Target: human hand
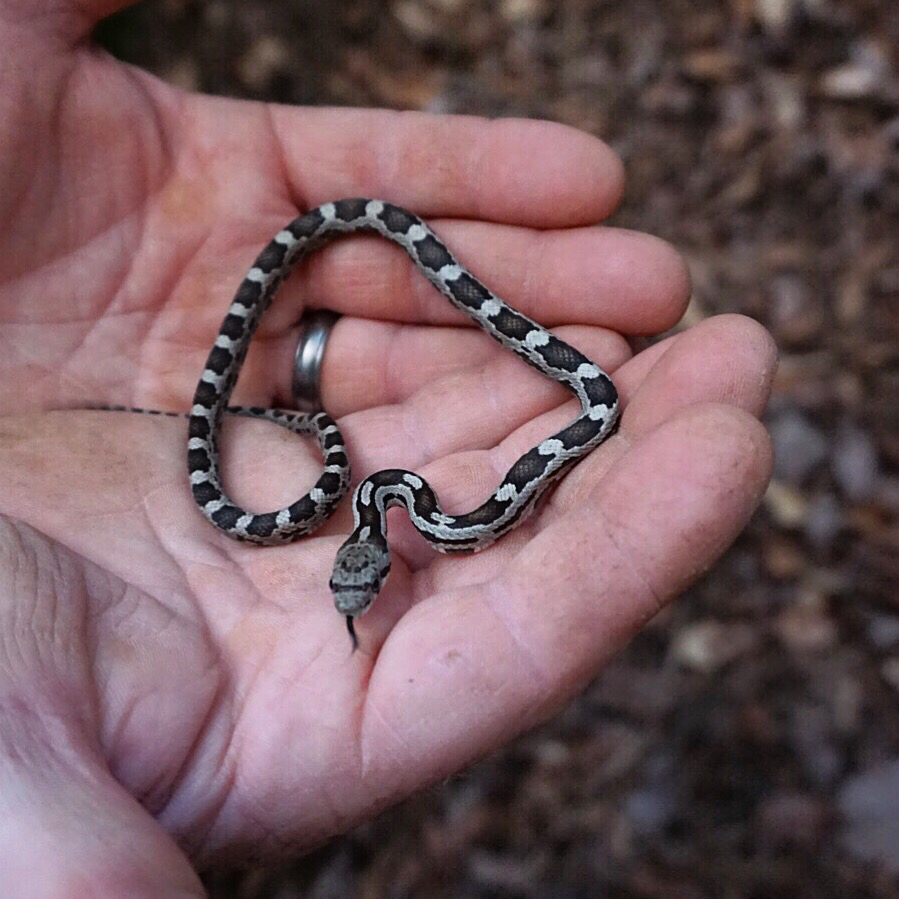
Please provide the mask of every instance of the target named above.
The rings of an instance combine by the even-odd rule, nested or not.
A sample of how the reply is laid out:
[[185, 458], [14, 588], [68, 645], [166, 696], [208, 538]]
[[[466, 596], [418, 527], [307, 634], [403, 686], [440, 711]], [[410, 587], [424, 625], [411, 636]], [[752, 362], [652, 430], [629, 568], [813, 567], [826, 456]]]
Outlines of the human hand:
[[[647, 236], [592, 225], [610, 213], [622, 192], [621, 166], [598, 140], [553, 124], [273, 107], [185, 95], [88, 47], [82, 38], [111, 3], [18, 7], [0, 0], [8, 13], [0, 30], [0, 211], [7, 226], [0, 235], [1, 382], [0, 463], [7, 479], [0, 503], [0, 769], [3, 773], [0, 866], [35, 895], [54, 895], [77, 878], [113, 895], [199, 895], [193, 867], [245, 855], [268, 857], [316, 844], [495, 747], [563, 705], [665, 603], [712, 563], [738, 532], [761, 494], [771, 465], [767, 438], [758, 421], [775, 363], [769, 339], [753, 322], [735, 317], [712, 320], [632, 357], [623, 337], [666, 329], [681, 315], [689, 287], [681, 262], [666, 245]], [[348, 503], [315, 537], [268, 550], [236, 544], [211, 528], [190, 500], [184, 465], [186, 426], [178, 420], [57, 409], [101, 402], [184, 410], [230, 297], [259, 248], [300, 209], [350, 194], [384, 197], [422, 214], [468, 267], [515, 307], [548, 325], [612, 373], [626, 405], [620, 432], [571, 472], [530, 521], [478, 557], [436, 557], [402, 518], [390, 516], [394, 571], [375, 608], [358, 624], [363, 648], [353, 656], [327, 588], [331, 561], [350, 525]], [[452, 512], [479, 504], [519, 454], [575, 416], [567, 394], [472, 328], [418, 275], [401, 252], [377, 239], [354, 238], [319, 251], [282, 289], [253, 344], [234, 401], [288, 406], [296, 321], [305, 307], [318, 304], [344, 313], [330, 340], [323, 373], [324, 404], [341, 423], [357, 478], [378, 468], [402, 466], [423, 472]], [[234, 499], [256, 510], [293, 500], [316, 477], [316, 452], [291, 435], [250, 421], [228, 424], [221, 459]]]

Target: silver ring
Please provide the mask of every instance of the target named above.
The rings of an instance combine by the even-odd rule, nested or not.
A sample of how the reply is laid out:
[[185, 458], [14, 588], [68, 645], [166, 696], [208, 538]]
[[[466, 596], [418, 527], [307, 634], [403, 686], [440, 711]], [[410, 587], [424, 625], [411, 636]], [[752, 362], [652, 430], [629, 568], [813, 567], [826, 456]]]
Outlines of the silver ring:
[[340, 315], [329, 310], [312, 310], [301, 317], [299, 324], [299, 335], [295, 355], [292, 382], [292, 393], [294, 405], [297, 410], [310, 413], [322, 410], [320, 391], [321, 370], [326, 344], [332, 328]]

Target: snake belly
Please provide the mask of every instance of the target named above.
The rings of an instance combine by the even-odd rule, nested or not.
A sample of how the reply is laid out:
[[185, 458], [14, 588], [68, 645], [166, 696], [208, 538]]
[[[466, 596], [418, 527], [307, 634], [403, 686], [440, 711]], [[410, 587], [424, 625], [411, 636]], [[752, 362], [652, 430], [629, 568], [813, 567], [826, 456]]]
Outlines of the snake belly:
[[314, 249], [336, 236], [360, 232], [373, 232], [399, 245], [440, 293], [491, 336], [548, 377], [568, 387], [580, 402], [581, 412], [572, 422], [525, 453], [514, 463], [493, 493], [477, 509], [462, 515], [445, 514], [434, 491], [420, 475], [400, 469], [388, 469], [368, 476], [358, 485], [353, 498], [354, 530], [337, 553], [330, 583], [336, 605], [355, 640], [352, 620], [370, 607], [390, 569], [386, 511], [397, 504], [405, 507], [413, 524], [435, 550], [446, 552], [479, 551], [523, 521], [543, 492], [575, 462], [600, 445], [613, 431], [619, 414], [618, 394], [609, 376], [583, 354], [504, 302], [457, 262], [445, 245], [419, 217], [402, 208], [384, 201], [354, 197], [314, 207], [281, 230], [256, 259], [234, 297], [198, 383], [189, 415], [188, 470], [193, 497], [208, 520], [231, 538], [263, 544], [283, 543], [313, 531], [328, 518], [348, 488], [350, 472], [344, 441], [335, 422], [323, 412], [313, 415], [255, 408], [243, 411], [316, 436], [324, 454], [324, 470], [313, 489], [289, 506], [267, 513], [249, 513], [229, 498], [220, 480], [218, 458], [218, 436], [242, 363], [261, 318], [290, 270]]

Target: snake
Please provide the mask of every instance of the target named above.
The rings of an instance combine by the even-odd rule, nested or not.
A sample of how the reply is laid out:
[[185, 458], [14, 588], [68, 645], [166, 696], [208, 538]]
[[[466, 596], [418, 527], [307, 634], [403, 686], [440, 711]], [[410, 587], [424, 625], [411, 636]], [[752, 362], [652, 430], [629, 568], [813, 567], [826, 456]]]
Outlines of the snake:
[[[255, 331], [284, 279], [310, 252], [338, 236], [369, 231], [402, 247], [420, 273], [453, 305], [499, 343], [551, 379], [571, 389], [580, 404], [580, 412], [572, 422], [519, 457], [490, 496], [474, 510], [464, 514], [446, 514], [433, 488], [419, 474], [396, 467], [369, 474], [356, 487], [352, 501], [354, 529], [337, 552], [329, 584], [337, 611], [344, 616], [354, 647], [358, 646], [354, 621], [371, 607], [389, 574], [392, 559], [387, 538], [387, 509], [403, 505], [411, 522], [432, 548], [442, 553], [480, 551], [524, 521], [548, 487], [613, 433], [619, 418], [619, 395], [609, 375], [579, 351], [499, 298], [457, 261], [445, 244], [421, 218], [400, 206], [378, 199], [350, 198], [322, 204], [305, 212], [280, 230], [255, 259], [232, 300], [199, 379], [189, 414], [187, 465], [191, 492], [204, 517], [231, 539], [267, 545], [285, 543], [312, 532], [328, 519], [350, 487], [351, 472], [346, 445], [336, 422], [323, 411], [314, 414], [228, 405]], [[222, 423], [228, 412], [264, 419], [318, 439], [325, 466], [315, 485], [294, 503], [275, 512], [249, 513], [227, 495], [220, 476], [218, 444]]]

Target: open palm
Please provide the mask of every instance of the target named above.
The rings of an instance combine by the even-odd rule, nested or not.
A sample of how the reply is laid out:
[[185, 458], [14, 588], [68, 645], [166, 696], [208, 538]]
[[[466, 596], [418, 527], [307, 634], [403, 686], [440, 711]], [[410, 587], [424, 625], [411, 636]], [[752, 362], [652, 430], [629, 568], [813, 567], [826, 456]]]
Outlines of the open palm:
[[[0, 220], [0, 409], [0, 460], [6, 483], [0, 499], [0, 769], [16, 787], [3, 791], [0, 856], [14, 874], [52, 889], [63, 878], [106, 872], [110, 895], [190, 895], [199, 891], [191, 866], [239, 855], [271, 856], [321, 842], [541, 720], [577, 691], [658, 608], [706, 568], [737, 534], [767, 481], [768, 441], [756, 418], [766, 399], [774, 355], [764, 331], [737, 316], [710, 321], [633, 357], [622, 335], [661, 331], [679, 318], [689, 289], [681, 262], [655, 238], [594, 225], [612, 210], [622, 189], [620, 164], [595, 138], [548, 123], [480, 120], [341, 110], [297, 110], [186, 95], [95, 50], [83, 38], [109, 5], [0, 2]], [[230, 297], [256, 253], [299, 209], [351, 194], [383, 197], [425, 216], [467, 266], [508, 302], [556, 330], [612, 373], [627, 405], [620, 432], [574, 470], [527, 524], [478, 557], [436, 557], [400, 514], [390, 513], [394, 571], [376, 607], [358, 624], [362, 650], [353, 654], [326, 585], [334, 553], [351, 526], [347, 506], [313, 537], [268, 550], [234, 543], [211, 527], [192, 504], [185, 471], [186, 421], [88, 411], [87, 403], [121, 403], [184, 411]], [[340, 421], [357, 479], [383, 466], [421, 470], [453, 512], [479, 505], [519, 454], [575, 416], [569, 396], [464, 321], [393, 246], [359, 236], [325, 248], [286, 283], [254, 341], [234, 401], [290, 406], [290, 371], [301, 310], [321, 305], [344, 313], [329, 343], [323, 374], [324, 405]], [[297, 437], [260, 422], [228, 423], [222, 453], [225, 478], [236, 501], [259, 511], [290, 503], [313, 482], [318, 454]]]

